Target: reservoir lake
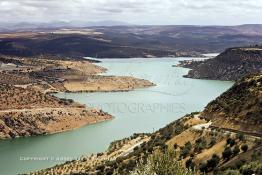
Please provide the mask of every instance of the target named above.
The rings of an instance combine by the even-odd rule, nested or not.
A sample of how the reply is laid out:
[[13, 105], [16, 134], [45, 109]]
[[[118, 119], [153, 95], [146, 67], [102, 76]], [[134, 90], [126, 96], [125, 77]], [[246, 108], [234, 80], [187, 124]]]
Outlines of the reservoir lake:
[[132, 76], [149, 80], [157, 85], [152, 87], [125, 92], [73, 93], [59, 93], [54, 95], [58, 97], [72, 99], [89, 107], [101, 108], [104, 111], [114, 116], [114, 120], [87, 126], [74, 130], [57, 134], [0, 141], [0, 174], [7, 175], [14, 175], [20, 173], [27, 173], [59, 164], [69, 160], [78, 158], [82, 155], [89, 155], [105, 151], [112, 141], [128, 137], [136, 133], [144, 133], [153, 132], [163, 127], [169, 123], [184, 116], [185, 114], [203, 110], [206, 105], [232, 86], [233, 82], [223, 81], [188, 79], [183, 77], [190, 69], [172, 66], [178, 64], [178, 60], [193, 59], [191, 58], [152, 58], [148, 59], [136, 58], [131, 59], [103, 59], [101, 63], [95, 63], [109, 70], [103, 75]]

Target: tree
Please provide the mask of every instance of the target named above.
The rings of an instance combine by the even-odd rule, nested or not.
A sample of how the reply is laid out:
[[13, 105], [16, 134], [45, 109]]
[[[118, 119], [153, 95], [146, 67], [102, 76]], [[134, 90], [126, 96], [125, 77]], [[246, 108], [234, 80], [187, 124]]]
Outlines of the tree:
[[208, 170], [207, 163], [203, 162], [202, 162], [199, 167], [199, 170], [204, 173], [206, 173]]
[[227, 145], [231, 145], [229, 146], [231, 147], [235, 145], [235, 140], [231, 138], [228, 138], [227, 141]]
[[209, 145], [210, 145], [210, 147], [214, 146], [216, 143], [216, 138], [212, 137]]
[[240, 151], [239, 147], [237, 146], [235, 146], [233, 150], [233, 155], [236, 156]]
[[178, 146], [176, 142], [173, 147], [174, 147], [174, 151], [175, 150], [179, 147]]
[[201, 137], [202, 138], [197, 139], [196, 142], [194, 150], [196, 152], [200, 152], [206, 147], [206, 143], [207, 144], [205, 139]]
[[220, 158], [218, 155], [214, 154], [213, 154], [211, 159], [207, 161], [207, 167], [211, 169], [213, 169], [219, 164]]
[[230, 147], [226, 147], [222, 154], [223, 159], [227, 160], [230, 159], [230, 158], [232, 155], [233, 154], [231, 148]]
[[241, 146], [241, 150], [244, 152], [246, 152], [248, 150], [248, 146], [249, 145], [245, 144]]
[[235, 140], [233, 138], [230, 143], [230, 147], [231, 147], [235, 145]]
[[237, 133], [236, 138], [240, 140], [241, 141], [243, 141], [245, 138], [243, 133]]
[[190, 169], [194, 169], [195, 165], [195, 164], [192, 157], [186, 161], [186, 168]]
[[192, 175], [194, 174], [193, 171], [188, 169], [184, 168], [181, 162], [177, 160], [177, 157], [174, 151], [167, 150], [164, 152], [159, 152], [159, 151], [150, 156], [147, 160], [147, 162], [145, 165], [141, 160], [138, 164], [134, 171], [131, 172], [130, 175], [151, 175], [155, 174], [160, 175]]
[[189, 155], [190, 152], [192, 148], [192, 144], [189, 142], [187, 142], [184, 146], [180, 153], [180, 157], [183, 158], [184, 158]]

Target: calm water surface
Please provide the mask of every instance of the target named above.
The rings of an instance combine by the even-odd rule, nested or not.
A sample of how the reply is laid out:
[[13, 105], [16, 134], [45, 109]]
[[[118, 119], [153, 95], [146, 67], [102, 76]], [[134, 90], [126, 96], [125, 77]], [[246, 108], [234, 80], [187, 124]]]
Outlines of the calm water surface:
[[124, 75], [147, 79], [157, 84], [157, 86], [144, 89], [139, 89], [128, 92], [102, 93], [62, 93], [56, 94], [58, 97], [69, 98], [92, 107], [101, 108], [105, 111], [115, 116], [114, 120], [93, 125], [86, 126], [76, 130], [53, 135], [2, 141], [0, 143], [0, 174], [7, 175], [11, 175], [33, 171], [52, 166], [59, 163], [66, 161], [66, 159], [71, 159], [90, 154], [104, 151], [109, 145], [109, 143], [115, 140], [130, 136], [134, 133], [145, 132], [152, 132], [179, 118], [188, 113], [202, 110], [206, 104], [218, 96], [232, 85], [232, 82], [188, 79], [181, 77], [189, 71], [185, 68], [171, 67], [185, 58], [176, 59], [172, 58], [163, 58], [159, 59], [104, 59], [103, 62], [98, 64], [109, 69], [106, 75]]

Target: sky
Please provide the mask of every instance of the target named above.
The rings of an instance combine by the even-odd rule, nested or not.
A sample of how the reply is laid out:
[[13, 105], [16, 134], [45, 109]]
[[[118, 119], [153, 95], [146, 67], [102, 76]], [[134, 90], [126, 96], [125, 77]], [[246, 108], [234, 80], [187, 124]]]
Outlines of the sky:
[[110, 20], [127, 22], [132, 24], [145, 25], [211, 25], [225, 25], [248, 24], [262, 24], [262, 0], [0, 0], [0, 25], [6, 22], [12, 22], [16, 23], [21, 22], [34, 22], [71, 21], [81, 21], [85, 22], [96, 21], [105, 21]]

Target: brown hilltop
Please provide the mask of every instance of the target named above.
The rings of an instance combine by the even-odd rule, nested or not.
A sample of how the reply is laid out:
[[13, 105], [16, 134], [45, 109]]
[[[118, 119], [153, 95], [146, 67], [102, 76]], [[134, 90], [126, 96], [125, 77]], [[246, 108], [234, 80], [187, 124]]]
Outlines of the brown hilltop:
[[225, 80], [229, 80], [234, 81], [239, 79], [249, 74], [262, 72], [262, 48], [256, 47], [252, 48], [231, 48], [222, 53], [215, 58], [204, 61], [198, 62], [198, 65], [196, 62], [188, 64], [183, 65], [183, 67], [187, 67], [192, 68], [189, 72], [185, 77], [189, 78], [204, 79]]

